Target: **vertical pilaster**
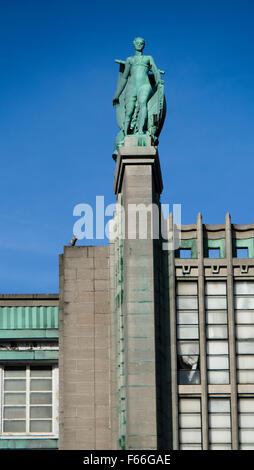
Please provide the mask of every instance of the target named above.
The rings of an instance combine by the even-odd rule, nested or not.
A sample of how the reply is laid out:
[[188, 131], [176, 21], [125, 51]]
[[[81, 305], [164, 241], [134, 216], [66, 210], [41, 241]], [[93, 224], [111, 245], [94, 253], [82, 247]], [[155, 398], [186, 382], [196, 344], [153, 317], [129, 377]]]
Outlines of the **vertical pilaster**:
[[[178, 392], [177, 369], [177, 353], [176, 330], [176, 292], [175, 269], [175, 253], [173, 247], [172, 245], [168, 253], [169, 277], [169, 303], [170, 325], [170, 340], [171, 362], [170, 366], [171, 368], [171, 384], [172, 406], [172, 419], [173, 441], [173, 449], [178, 451], [179, 447], [179, 442], [178, 405]], [[168, 228], [169, 234], [172, 234], [172, 244], [173, 246], [173, 240], [174, 226], [173, 215], [174, 214], [170, 213], [169, 218], [169, 226]]]
[[[155, 241], [153, 237], [153, 230], [156, 226], [156, 210], [153, 212], [152, 203], [158, 207], [159, 198], [162, 188], [158, 156], [155, 147], [120, 147], [117, 159], [114, 188], [117, 195], [122, 194], [122, 200], [125, 216], [125, 237], [123, 245], [123, 304], [124, 326], [124, 363], [126, 391], [126, 449], [157, 449], [158, 442], [157, 387], [158, 380], [156, 366], [156, 309], [155, 268]], [[136, 219], [130, 218], [130, 209]], [[147, 233], [143, 232], [146, 227]]]
[[209, 434], [208, 411], [207, 382], [206, 348], [206, 333], [205, 300], [205, 278], [204, 274], [203, 231], [202, 215], [199, 212], [197, 219], [197, 241], [198, 263], [198, 290], [199, 314], [200, 336], [200, 375], [202, 395], [201, 405], [202, 415], [202, 434], [203, 450], [207, 450], [209, 445]]
[[236, 365], [235, 336], [234, 300], [233, 270], [232, 259], [232, 245], [231, 222], [231, 218], [229, 213], [227, 213], [225, 222], [226, 242], [227, 275], [227, 292], [228, 314], [228, 324], [229, 346], [229, 361], [230, 367], [231, 401], [231, 412], [232, 434], [232, 450], [238, 450], [238, 424], [237, 401], [237, 388]]

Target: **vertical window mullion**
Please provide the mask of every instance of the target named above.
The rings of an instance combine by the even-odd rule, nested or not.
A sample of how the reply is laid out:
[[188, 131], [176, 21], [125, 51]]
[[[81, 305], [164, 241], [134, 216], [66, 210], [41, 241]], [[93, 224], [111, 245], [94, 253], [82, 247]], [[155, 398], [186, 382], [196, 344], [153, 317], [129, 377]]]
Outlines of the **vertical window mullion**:
[[[227, 298], [226, 281], [206, 281], [205, 304], [206, 302], [206, 327], [207, 349], [207, 358], [208, 380], [208, 384], [217, 384], [230, 383], [229, 372], [229, 351], [228, 326], [227, 303]], [[218, 355], [215, 351], [217, 343], [218, 349]], [[225, 347], [224, 353], [221, 349]]]
[[0, 432], [2, 435], [3, 431], [3, 405], [4, 407], [3, 400], [3, 369], [0, 365], [0, 403], [1, 407], [0, 412]]
[[57, 393], [56, 393], [58, 389], [58, 368], [54, 365], [52, 368], [52, 432], [55, 434], [59, 433], [58, 432], [58, 422], [56, 418], [57, 414], [58, 414], [57, 410], [58, 406]]
[[176, 314], [177, 342], [178, 362], [178, 383], [183, 385], [194, 384], [200, 384], [199, 357], [199, 331], [198, 308], [198, 304], [197, 281], [178, 281], [176, 285], [176, 305], [177, 303]]
[[201, 402], [200, 398], [186, 397], [180, 397], [179, 402], [179, 432], [180, 450], [202, 450], [202, 435], [201, 428], [202, 430], [201, 417]]
[[31, 366], [27, 365], [26, 370], [26, 433], [29, 433], [30, 427], [30, 367]]

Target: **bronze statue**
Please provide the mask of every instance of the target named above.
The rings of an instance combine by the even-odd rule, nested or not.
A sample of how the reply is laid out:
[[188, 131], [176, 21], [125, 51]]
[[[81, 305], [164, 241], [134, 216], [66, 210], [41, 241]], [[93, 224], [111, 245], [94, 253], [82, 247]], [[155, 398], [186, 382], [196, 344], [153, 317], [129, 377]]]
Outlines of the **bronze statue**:
[[161, 78], [162, 71], [158, 70], [152, 57], [153, 56], [143, 55], [143, 50], [145, 46], [145, 42], [143, 38], [137, 37], [133, 42], [136, 53], [135, 55], [127, 58], [126, 62], [117, 60], [115, 61], [120, 63], [120, 69], [117, 89], [113, 101], [113, 105], [116, 106], [117, 120], [118, 124], [121, 129], [116, 138], [114, 155], [118, 153], [118, 147], [124, 144], [124, 137], [128, 135], [136, 135], [151, 136], [154, 145], [158, 144], [158, 137], [164, 121], [166, 109], [166, 104], [164, 94], [164, 83]]

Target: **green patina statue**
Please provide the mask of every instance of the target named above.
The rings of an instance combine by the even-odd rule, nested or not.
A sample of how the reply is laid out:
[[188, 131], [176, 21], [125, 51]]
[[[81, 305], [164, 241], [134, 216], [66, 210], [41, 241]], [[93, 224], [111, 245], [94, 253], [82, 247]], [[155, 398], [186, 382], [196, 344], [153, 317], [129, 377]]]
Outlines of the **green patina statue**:
[[126, 61], [115, 60], [120, 66], [117, 90], [113, 100], [113, 104], [116, 108], [117, 121], [120, 128], [121, 129], [115, 140], [115, 147], [113, 157], [116, 157], [119, 147], [124, 145], [124, 137], [130, 135], [139, 136], [138, 145], [147, 145], [147, 136], [151, 137], [150, 141], [154, 145], [158, 145], [158, 138], [164, 122], [166, 111], [166, 103], [164, 95], [164, 83], [161, 79], [161, 75], [163, 71], [158, 70], [152, 57], [147, 55], [143, 55], [143, 50], [145, 46], [144, 38], [136, 37], [133, 42], [136, 53], [133, 57], [128, 57]]

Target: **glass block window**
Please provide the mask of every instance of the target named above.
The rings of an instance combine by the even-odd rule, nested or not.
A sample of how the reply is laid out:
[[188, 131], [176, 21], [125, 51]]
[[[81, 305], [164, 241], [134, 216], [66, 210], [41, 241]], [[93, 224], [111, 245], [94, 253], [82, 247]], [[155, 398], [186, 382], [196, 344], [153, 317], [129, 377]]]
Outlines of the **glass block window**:
[[2, 434], [22, 434], [26, 435], [33, 434], [56, 434], [57, 430], [56, 420], [57, 408], [56, 404], [57, 376], [57, 369], [51, 365], [45, 366], [39, 366], [25, 365], [23, 366], [7, 366], [3, 368], [1, 372], [2, 382], [2, 411], [1, 430]]
[[199, 335], [198, 312], [198, 306], [197, 283], [189, 281], [177, 281], [177, 295], [176, 299], [177, 307], [177, 343], [178, 365], [178, 384], [200, 384], [199, 357]]
[[180, 450], [202, 450], [201, 420], [201, 402], [200, 398], [179, 398], [179, 438]]
[[251, 398], [239, 398], [238, 402], [239, 420], [239, 450], [254, 450], [254, 398]]
[[209, 434], [209, 450], [231, 450], [232, 437], [231, 434], [231, 423], [230, 402], [230, 398], [210, 398], [208, 402]]
[[254, 384], [254, 281], [236, 281], [234, 285], [234, 298], [235, 310], [236, 332], [236, 342], [237, 364], [237, 378], [239, 384]]
[[229, 359], [228, 340], [227, 307], [226, 286], [226, 282], [222, 281], [207, 281], [205, 286], [206, 290], [205, 294], [206, 316], [206, 327], [207, 349], [207, 368], [208, 384], [229, 384]]

